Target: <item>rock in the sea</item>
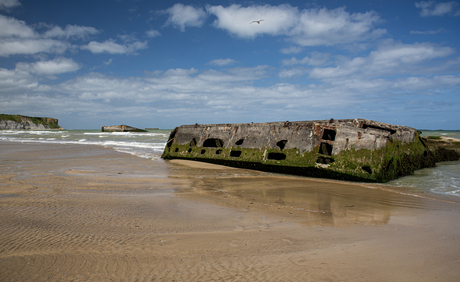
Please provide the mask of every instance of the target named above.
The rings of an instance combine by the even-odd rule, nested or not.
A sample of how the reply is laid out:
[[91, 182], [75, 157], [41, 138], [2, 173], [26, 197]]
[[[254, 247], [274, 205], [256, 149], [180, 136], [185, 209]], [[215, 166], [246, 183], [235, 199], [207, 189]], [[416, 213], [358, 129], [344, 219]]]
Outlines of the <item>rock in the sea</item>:
[[101, 129], [102, 132], [148, 132], [145, 130], [133, 127], [126, 125], [115, 125], [113, 126], [103, 126]]

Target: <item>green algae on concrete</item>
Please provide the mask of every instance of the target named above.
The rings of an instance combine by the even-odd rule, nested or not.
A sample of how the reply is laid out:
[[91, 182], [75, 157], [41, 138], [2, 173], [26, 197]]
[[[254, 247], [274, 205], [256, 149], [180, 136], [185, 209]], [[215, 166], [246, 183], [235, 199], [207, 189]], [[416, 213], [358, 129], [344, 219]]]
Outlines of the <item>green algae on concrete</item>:
[[435, 166], [435, 157], [420, 137], [420, 132], [412, 128], [362, 119], [332, 120], [324, 121], [281, 122], [250, 124], [225, 124], [185, 125], [178, 127], [172, 131], [162, 157], [166, 159], [187, 159], [244, 168], [306, 176], [370, 182], [385, 182], [395, 178], [413, 173], [416, 169]]

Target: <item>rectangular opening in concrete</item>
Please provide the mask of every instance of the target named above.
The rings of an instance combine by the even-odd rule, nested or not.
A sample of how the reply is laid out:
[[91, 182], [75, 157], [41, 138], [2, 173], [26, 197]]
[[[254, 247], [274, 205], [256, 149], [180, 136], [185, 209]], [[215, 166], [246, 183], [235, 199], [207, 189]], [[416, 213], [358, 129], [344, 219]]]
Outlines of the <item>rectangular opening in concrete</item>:
[[284, 160], [286, 159], [286, 155], [283, 153], [275, 153], [271, 152], [273, 153], [269, 153], [267, 157], [270, 160]]
[[244, 140], [244, 138], [240, 139], [235, 143], [235, 145], [239, 146], [243, 144]]
[[242, 153], [242, 151], [237, 151], [233, 150], [230, 152], [230, 156], [233, 157], [240, 157]]
[[372, 174], [372, 171], [371, 167], [366, 165], [367, 166], [362, 166], [362, 169], [367, 172], [367, 173]]
[[204, 147], [218, 148], [223, 147], [223, 140], [215, 138], [209, 138], [204, 141], [203, 146]]
[[319, 152], [319, 154], [330, 156], [332, 155], [332, 151], [333, 147], [332, 145], [324, 142], [323, 141], [320, 145]]
[[193, 138], [190, 143], [191, 148], [192, 147], [196, 146], [197, 142], [195, 138]]
[[335, 161], [334, 160], [334, 159], [326, 157], [319, 157], [316, 162], [320, 164], [329, 164]]
[[276, 145], [281, 149], [279, 150], [283, 150], [284, 149], [286, 144], [288, 141], [289, 140], [281, 140], [276, 143]]
[[223, 151], [221, 149], [217, 149], [219, 150], [216, 150], [216, 155], [221, 154]]
[[334, 141], [336, 136], [336, 131], [335, 131], [331, 129], [324, 129], [322, 139], [325, 140]]

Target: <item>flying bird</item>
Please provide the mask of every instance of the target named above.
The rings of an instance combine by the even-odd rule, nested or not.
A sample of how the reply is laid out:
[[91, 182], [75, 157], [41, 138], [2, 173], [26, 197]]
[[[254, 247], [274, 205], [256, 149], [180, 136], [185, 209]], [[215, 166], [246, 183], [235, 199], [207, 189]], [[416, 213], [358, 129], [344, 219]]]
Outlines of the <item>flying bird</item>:
[[259, 25], [261, 21], [265, 21], [262, 19], [260, 20], [256, 21], [258, 20], [256, 20], [249, 23], [251, 24], [255, 22], [257, 22]]

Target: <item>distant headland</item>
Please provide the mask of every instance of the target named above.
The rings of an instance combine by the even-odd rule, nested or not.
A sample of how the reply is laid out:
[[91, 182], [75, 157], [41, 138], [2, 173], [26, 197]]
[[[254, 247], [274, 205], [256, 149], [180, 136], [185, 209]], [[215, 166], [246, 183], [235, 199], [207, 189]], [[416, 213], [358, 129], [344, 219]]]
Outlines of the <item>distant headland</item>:
[[32, 117], [20, 115], [16, 115], [0, 114], [0, 130], [64, 130], [58, 123], [58, 119], [51, 118], [45, 117]]

